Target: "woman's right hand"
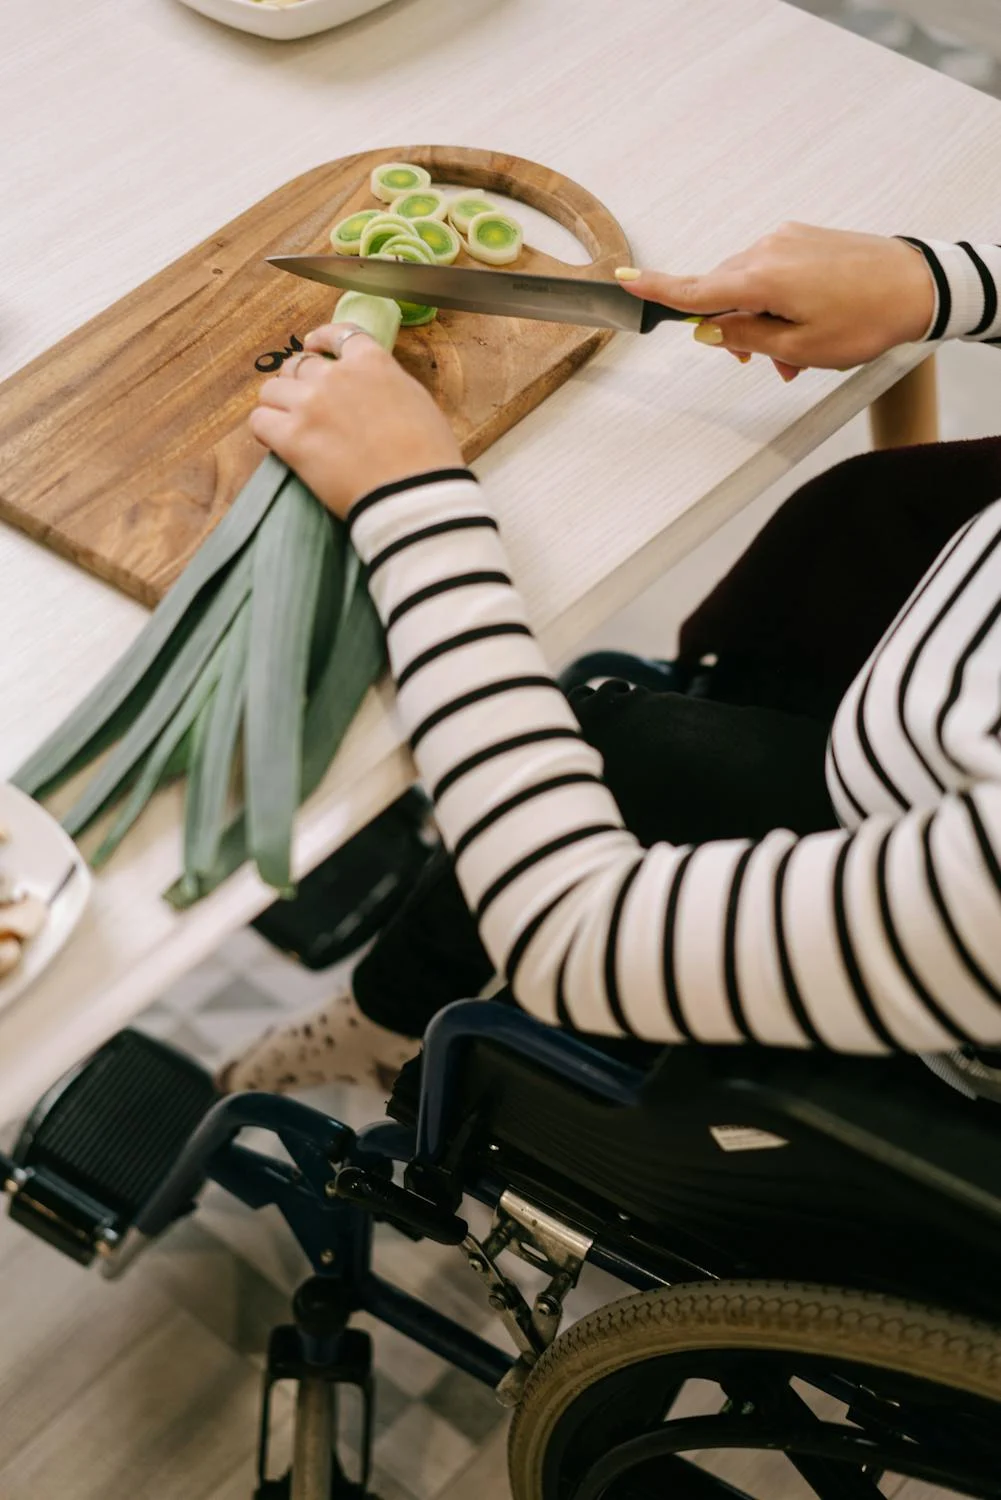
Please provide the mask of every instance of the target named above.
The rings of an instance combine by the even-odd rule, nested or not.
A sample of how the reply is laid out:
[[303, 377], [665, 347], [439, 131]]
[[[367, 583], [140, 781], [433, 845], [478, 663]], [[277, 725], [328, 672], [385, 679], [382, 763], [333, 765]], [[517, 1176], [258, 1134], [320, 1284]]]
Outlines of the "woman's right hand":
[[646, 299], [702, 315], [730, 308], [733, 312], [701, 323], [694, 333], [697, 341], [725, 348], [738, 356], [768, 355], [787, 381], [807, 367], [846, 369], [874, 359], [893, 347], [922, 339], [930, 327], [936, 301], [931, 273], [921, 253], [901, 239], [789, 223], [702, 276], [682, 276], [626, 270], [616, 274], [628, 290]]

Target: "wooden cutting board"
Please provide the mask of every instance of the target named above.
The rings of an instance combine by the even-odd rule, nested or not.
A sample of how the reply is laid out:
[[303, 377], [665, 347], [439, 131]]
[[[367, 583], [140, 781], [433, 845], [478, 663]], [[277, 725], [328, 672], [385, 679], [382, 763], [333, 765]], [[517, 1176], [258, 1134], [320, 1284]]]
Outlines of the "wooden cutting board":
[[[245, 424], [265, 371], [277, 367], [309, 329], [330, 318], [337, 292], [268, 267], [265, 255], [325, 252], [331, 224], [352, 211], [375, 204], [367, 187], [372, 166], [393, 159], [426, 165], [434, 180], [501, 192], [541, 210], [574, 233], [594, 259], [588, 268], [571, 267], [527, 246], [518, 263], [527, 272], [610, 277], [614, 266], [629, 263], [629, 244], [618, 222], [588, 191], [562, 175], [517, 157], [466, 148], [406, 146], [346, 157], [307, 172], [274, 192], [0, 385], [0, 517], [149, 605], [158, 601], [218, 520], [263, 454]], [[470, 461], [542, 400], [612, 336], [608, 331], [445, 311], [429, 327], [403, 331], [396, 349], [401, 362], [430, 389], [448, 416]]]

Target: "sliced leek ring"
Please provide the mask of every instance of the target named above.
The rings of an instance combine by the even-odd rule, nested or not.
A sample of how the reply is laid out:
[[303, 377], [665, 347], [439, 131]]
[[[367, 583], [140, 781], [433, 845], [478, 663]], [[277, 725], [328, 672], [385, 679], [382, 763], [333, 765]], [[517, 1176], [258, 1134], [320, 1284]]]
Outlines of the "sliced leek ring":
[[473, 192], [456, 195], [449, 203], [447, 213], [449, 221], [462, 237], [467, 234], [470, 221], [481, 212], [501, 212], [499, 205], [481, 194]]
[[416, 241], [420, 238], [412, 228], [412, 221], [397, 215], [378, 213], [368, 222], [363, 231], [360, 242], [360, 254], [366, 257], [378, 254], [388, 240], [402, 236]]
[[371, 220], [379, 216], [379, 210], [360, 210], [339, 222], [330, 230], [330, 243], [335, 253], [346, 256], [359, 255], [363, 231]]
[[390, 211], [408, 219], [425, 218], [444, 219], [448, 206], [448, 197], [444, 192], [436, 188], [430, 186], [402, 194], [393, 200]]
[[376, 198], [383, 202], [390, 203], [402, 194], [417, 189], [429, 186], [431, 182], [430, 173], [424, 168], [410, 163], [400, 162], [390, 162], [381, 165], [373, 169], [370, 180], [371, 191]]
[[513, 262], [521, 252], [523, 241], [522, 227], [510, 216], [499, 211], [486, 211], [475, 216], [469, 223], [467, 234], [467, 248], [470, 255], [486, 264], [503, 265]]
[[394, 259], [416, 264], [435, 264], [435, 258], [432, 250], [424, 242], [400, 235], [386, 242], [376, 256], [371, 258], [392, 260]]
[[403, 302], [399, 304], [401, 315], [401, 326], [407, 328], [422, 326], [434, 321], [439, 310], [435, 307]]
[[377, 297], [357, 291], [344, 291], [338, 301], [331, 322], [336, 324], [348, 322], [355, 324], [365, 331], [388, 351], [392, 351], [401, 325], [402, 317], [400, 306], [392, 299]]
[[458, 232], [451, 224], [432, 218], [420, 218], [412, 221], [412, 227], [422, 241], [431, 251], [436, 263], [443, 265], [450, 265], [456, 260], [462, 245], [461, 237]]
[[[411, 241], [401, 240], [396, 243], [395, 251], [391, 245], [372, 258], [387, 261], [401, 260], [413, 263], [434, 263], [433, 258], [422, 243], [416, 247]], [[406, 301], [399, 301], [395, 304], [401, 316], [401, 327], [415, 327], [430, 323], [437, 315], [438, 308]]]

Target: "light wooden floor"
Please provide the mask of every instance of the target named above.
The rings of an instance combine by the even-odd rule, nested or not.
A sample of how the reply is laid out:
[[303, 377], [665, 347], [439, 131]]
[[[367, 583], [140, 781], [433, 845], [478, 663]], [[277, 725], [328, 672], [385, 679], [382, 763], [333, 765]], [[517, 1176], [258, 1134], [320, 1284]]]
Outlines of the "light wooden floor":
[[[267, 1277], [198, 1223], [188, 1223], [145, 1257], [120, 1283], [108, 1284], [52, 1251], [3, 1217], [0, 1221], [0, 1491], [1, 1500], [251, 1500], [261, 1357], [267, 1330], [286, 1315], [286, 1296]], [[391, 1366], [394, 1386], [409, 1395], [378, 1417], [376, 1494], [388, 1500], [511, 1500], [506, 1475], [506, 1425], [488, 1415], [482, 1441], [475, 1442], [466, 1387], [453, 1388], [447, 1422], [420, 1400], [438, 1366], [430, 1357], [396, 1336], [377, 1342], [377, 1364]], [[750, 1455], [726, 1458], [723, 1476], [770, 1500], [809, 1500], [812, 1495], [779, 1458]], [[900, 1480], [887, 1482], [883, 1491], [897, 1500], [945, 1500], [943, 1492]], [[279, 1390], [276, 1411], [276, 1458], [287, 1454], [290, 1402]], [[407, 1246], [412, 1286], [420, 1279], [422, 1250]], [[453, 1294], [461, 1305], [467, 1291], [459, 1280]], [[458, 1432], [456, 1410], [464, 1401], [467, 1409]], [[442, 1290], [440, 1270], [432, 1266], [432, 1276]], [[493, 1398], [473, 1387], [476, 1400]]]

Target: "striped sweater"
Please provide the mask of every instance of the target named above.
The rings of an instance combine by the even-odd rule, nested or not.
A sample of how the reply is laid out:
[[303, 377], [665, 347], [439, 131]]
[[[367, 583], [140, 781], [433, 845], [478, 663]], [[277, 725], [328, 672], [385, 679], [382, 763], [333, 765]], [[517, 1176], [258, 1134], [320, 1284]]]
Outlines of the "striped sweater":
[[[757, 1043], [867, 1053], [898, 1049], [934, 1053], [962, 1043], [1001, 1046], [1001, 500], [980, 513], [952, 539], [876, 648], [840, 706], [828, 745], [828, 783], [842, 828], [801, 838], [779, 829], [761, 840], [640, 848], [602, 780], [602, 761], [582, 736], [528, 626], [490, 506], [467, 470], [427, 475], [373, 493], [351, 515], [352, 536], [370, 571], [372, 593], [386, 628], [400, 714], [486, 950], [524, 1008], [544, 1021], [602, 1035], [632, 1035], [654, 1042]], [[1001, 248], [922, 244], [936, 283], [936, 309], [928, 337], [972, 337], [1001, 342]]]

